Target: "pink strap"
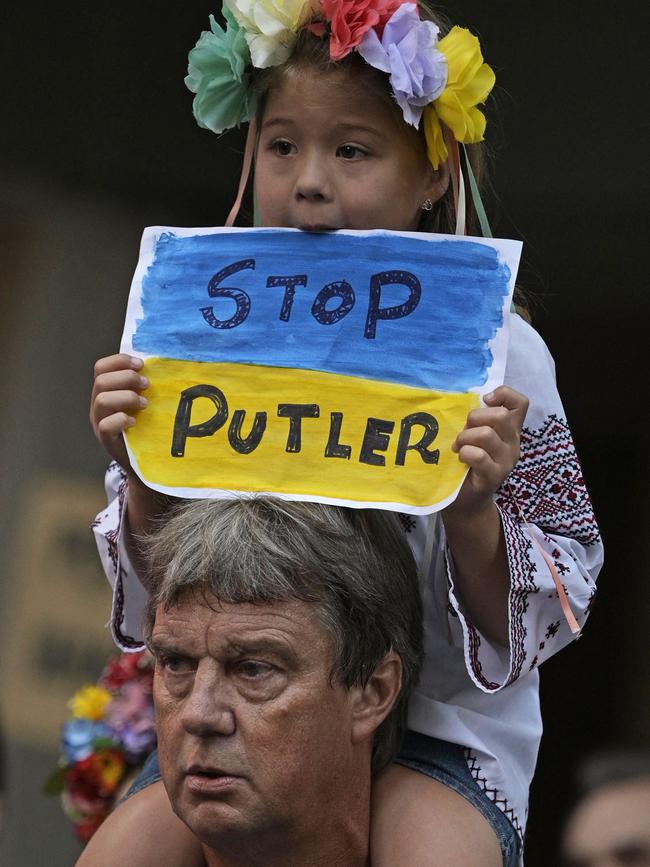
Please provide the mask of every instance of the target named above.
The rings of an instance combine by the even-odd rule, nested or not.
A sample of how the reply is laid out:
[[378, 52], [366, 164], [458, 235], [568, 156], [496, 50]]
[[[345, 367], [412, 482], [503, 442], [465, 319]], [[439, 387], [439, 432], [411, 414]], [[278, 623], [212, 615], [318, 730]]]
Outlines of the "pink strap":
[[530, 525], [521, 510], [515, 498], [510, 485], [508, 485], [508, 489], [511, 501], [513, 502], [519, 518], [527, 530], [533, 542], [541, 554], [548, 568], [556, 588], [562, 611], [568, 625], [573, 635], [579, 635], [581, 631], [580, 627], [570, 607], [566, 593], [560, 577], [552, 559], [539, 543], [533, 534]]
[[464, 182], [460, 162], [459, 146], [457, 141], [451, 130], [443, 124], [441, 124], [445, 143], [449, 154], [448, 158], [450, 171], [456, 218], [456, 222], [455, 235], [466, 235], [466, 200]]
[[241, 205], [244, 193], [247, 185], [254, 154], [256, 135], [256, 121], [254, 117], [250, 120], [248, 129], [241, 173], [237, 195], [235, 201], [225, 222], [225, 227], [232, 227], [238, 215]]

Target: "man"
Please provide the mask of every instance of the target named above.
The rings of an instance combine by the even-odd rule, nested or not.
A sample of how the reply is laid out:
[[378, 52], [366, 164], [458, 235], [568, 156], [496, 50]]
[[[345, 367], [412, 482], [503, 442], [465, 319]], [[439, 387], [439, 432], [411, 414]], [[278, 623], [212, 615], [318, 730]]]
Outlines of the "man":
[[[422, 649], [420, 596], [413, 558], [392, 514], [255, 498], [184, 503], [145, 545], [155, 592], [148, 609], [146, 632], [156, 663], [154, 688], [162, 779], [174, 812], [199, 841], [208, 867], [314, 867], [318, 865], [360, 867], [367, 864], [371, 774], [389, 762], [403, 734], [407, 699], [419, 671]], [[88, 847], [98, 853], [98, 840], [103, 840], [104, 860], [87, 851], [80, 864], [107, 864], [105, 843], [110, 819]], [[129, 836], [125, 819], [115, 833], [136, 846], [136, 824]], [[157, 786], [151, 785], [129, 800], [148, 798]], [[143, 847], [152, 845], [151, 831], [140, 826], [145, 835]], [[130, 808], [127, 800], [111, 818]], [[166, 835], [162, 822], [155, 835]]]
[[650, 755], [646, 752], [622, 751], [594, 755], [585, 761], [579, 770], [578, 777], [581, 798], [568, 820], [562, 843], [562, 853], [567, 867], [650, 867]]

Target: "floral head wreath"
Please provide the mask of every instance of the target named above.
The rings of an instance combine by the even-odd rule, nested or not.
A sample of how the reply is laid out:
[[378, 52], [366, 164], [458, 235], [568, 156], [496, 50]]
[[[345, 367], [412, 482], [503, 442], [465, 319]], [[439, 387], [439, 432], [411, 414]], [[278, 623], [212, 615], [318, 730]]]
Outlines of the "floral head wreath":
[[[369, 65], [387, 73], [394, 98], [401, 109], [405, 122], [424, 131], [429, 159], [435, 170], [450, 158], [458, 221], [464, 222], [464, 203], [459, 201], [458, 183], [463, 184], [458, 159], [458, 145], [482, 141], [487, 120], [477, 106], [485, 101], [495, 83], [494, 71], [484, 62], [478, 39], [466, 29], [455, 26], [441, 39], [437, 24], [419, 17], [417, 3], [398, 0], [223, 0], [224, 29], [210, 16], [211, 31], [203, 32], [190, 54], [186, 86], [194, 93], [193, 114], [199, 126], [219, 133], [250, 120], [248, 151], [253, 150], [255, 98], [251, 71], [280, 65], [290, 58], [299, 31], [306, 27], [317, 36], [328, 39], [330, 59], [339, 61], [355, 50]], [[470, 182], [476, 202], [475, 184], [470, 173]], [[484, 215], [482, 205], [477, 208], [482, 224]], [[243, 185], [249, 172], [245, 164]]]

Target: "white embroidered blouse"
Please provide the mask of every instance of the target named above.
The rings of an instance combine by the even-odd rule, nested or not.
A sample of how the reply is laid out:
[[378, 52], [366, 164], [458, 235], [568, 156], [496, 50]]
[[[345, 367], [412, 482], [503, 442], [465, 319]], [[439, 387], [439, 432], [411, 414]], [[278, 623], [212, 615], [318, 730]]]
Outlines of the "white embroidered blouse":
[[[603, 560], [601, 540], [555, 383], [554, 363], [540, 335], [520, 317], [513, 314], [504, 383], [529, 397], [530, 404], [522, 433], [520, 461], [496, 496], [505, 536], [510, 572], [509, 617], [509, 648], [496, 645], [478, 631], [464, 613], [454, 589], [454, 569], [446, 545], [442, 521], [436, 521], [433, 555], [424, 590], [425, 622], [425, 666], [410, 703], [409, 726], [416, 731], [462, 745], [473, 778], [509, 818], [523, 840], [528, 797], [542, 731], [537, 667], [573, 638], [562, 613], [557, 591], [538, 544], [553, 560], [578, 624], [583, 625], [595, 594], [595, 580]], [[142, 648], [141, 620], [148, 596], [130, 563], [123, 538], [127, 480], [118, 464], [111, 464], [105, 477], [109, 507], [97, 516], [93, 527], [104, 569], [113, 588], [112, 631], [116, 644], [127, 652]], [[399, 515], [418, 563], [422, 556], [428, 518]]]

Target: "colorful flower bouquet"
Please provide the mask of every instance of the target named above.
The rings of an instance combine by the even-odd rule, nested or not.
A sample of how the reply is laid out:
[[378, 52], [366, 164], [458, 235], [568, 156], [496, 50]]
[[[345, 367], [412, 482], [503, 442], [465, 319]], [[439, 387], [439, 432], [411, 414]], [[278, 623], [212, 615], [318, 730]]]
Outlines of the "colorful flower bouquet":
[[153, 659], [145, 650], [139, 653], [121, 654], [109, 661], [96, 685], [86, 685], [76, 692], [69, 703], [73, 717], [62, 726], [62, 754], [57, 768], [44, 783], [43, 792], [49, 795], [60, 795], [64, 811], [73, 824], [76, 836], [83, 842], [87, 842], [112, 809], [116, 796], [129, 773], [143, 762], [156, 745], [156, 736], [152, 695], [153, 673]]

